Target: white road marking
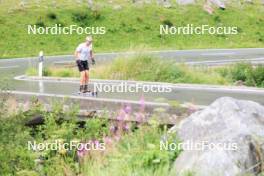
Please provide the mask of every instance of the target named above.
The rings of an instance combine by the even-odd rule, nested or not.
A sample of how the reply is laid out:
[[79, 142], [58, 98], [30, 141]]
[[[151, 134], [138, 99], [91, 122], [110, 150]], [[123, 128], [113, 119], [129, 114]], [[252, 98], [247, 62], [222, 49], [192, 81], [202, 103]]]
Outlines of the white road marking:
[[14, 66], [10, 66], [0, 67], [0, 69], [6, 69], [13, 68], [17, 68], [21, 66], [15, 65]]
[[205, 56], [213, 56], [226, 55], [234, 55], [237, 53], [233, 52], [224, 52], [226, 53], [222, 52], [224, 53], [204, 53], [200, 55]]
[[209, 60], [205, 61], [198, 61], [186, 62], [186, 64], [197, 64], [212, 63], [223, 63], [238, 62], [247, 62], [251, 61], [249, 62], [256, 61], [264, 61], [264, 58], [254, 58], [250, 59], [235, 59], [221, 60], [217, 60], [207, 61]]

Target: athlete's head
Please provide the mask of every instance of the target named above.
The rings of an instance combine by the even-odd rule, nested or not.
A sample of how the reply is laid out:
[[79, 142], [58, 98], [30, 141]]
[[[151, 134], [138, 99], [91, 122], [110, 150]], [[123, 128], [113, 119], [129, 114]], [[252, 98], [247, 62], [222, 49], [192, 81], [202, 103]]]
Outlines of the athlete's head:
[[92, 37], [91, 36], [87, 36], [86, 39], [86, 44], [89, 45], [92, 43]]

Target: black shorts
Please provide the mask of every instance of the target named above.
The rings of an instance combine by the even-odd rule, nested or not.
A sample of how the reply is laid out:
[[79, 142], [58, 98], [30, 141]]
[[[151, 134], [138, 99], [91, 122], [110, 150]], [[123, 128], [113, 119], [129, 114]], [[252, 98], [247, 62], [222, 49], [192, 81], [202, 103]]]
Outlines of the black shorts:
[[88, 61], [84, 61], [78, 60], [76, 61], [79, 71], [81, 72], [87, 70], [89, 70]]

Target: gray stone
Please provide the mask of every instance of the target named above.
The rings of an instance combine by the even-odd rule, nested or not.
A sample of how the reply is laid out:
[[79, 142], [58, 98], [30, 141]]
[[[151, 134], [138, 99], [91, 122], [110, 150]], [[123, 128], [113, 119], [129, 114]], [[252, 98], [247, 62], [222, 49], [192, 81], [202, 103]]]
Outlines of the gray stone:
[[158, 4], [166, 8], [170, 8], [172, 6], [170, 0], [157, 0], [157, 4]]
[[164, 7], [167, 8], [171, 8], [172, 6], [170, 2], [171, 1], [165, 1], [163, 4]]
[[180, 5], [186, 5], [190, 4], [194, 4], [197, 2], [194, 0], [176, 0], [176, 2]]
[[[264, 170], [264, 107], [257, 103], [250, 101], [237, 100], [229, 97], [224, 97], [218, 99], [208, 107], [206, 109], [196, 112], [189, 117], [182, 121], [179, 125], [172, 128], [170, 132], [176, 132], [182, 141], [185, 143], [199, 144], [206, 143], [203, 150], [184, 150], [176, 160], [172, 170], [171, 175], [182, 175], [188, 171], [194, 172], [198, 176], [233, 176], [245, 174], [257, 174]], [[211, 147], [210, 149], [208, 143]]]
[[120, 5], [116, 5], [112, 8], [115, 10], [121, 10], [122, 8], [122, 6]]
[[253, 4], [255, 3], [251, 0], [244, 0], [244, 2], [249, 4]]
[[89, 8], [93, 8], [93, 0], [87, 0], [88, 9]]

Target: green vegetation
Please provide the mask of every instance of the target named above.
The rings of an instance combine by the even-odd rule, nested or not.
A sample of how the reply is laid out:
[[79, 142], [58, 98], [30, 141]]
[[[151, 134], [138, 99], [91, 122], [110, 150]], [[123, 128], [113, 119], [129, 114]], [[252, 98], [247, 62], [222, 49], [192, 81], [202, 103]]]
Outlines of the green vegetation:
[[[43, 73], [44, 76], [59, 77], [79, 77], [79, 73], [77, 69], [76, 68], [72, 69], [74, 68], [65, 68], [55, 67], [51, 67], [49, 68], [44, 68]], [[26, 71], [26, 75], [31, 76], [36, 76], [38, 74], [37, 69], [33, 67], [29, 67]]]
[[[264, 7], [257, 3], [251, 4], [247, 3], [239, 4], [228, 4], [226, 11], [217, 10], [212, 16], [202, 10], [202, 0], [197, 5], [179, 6], [173, 3], [171, 8], [165, 8], [154, 4], [143, 4], [141, 5], [126, 1], [114, 1], [110, 3], [107, 1], [94, 1], [94, 7], [91, 9], [87, 7], [87, 0], [80, 4], [76, 1], [68, 1], [64, 0], [58, 1], [25, 1], [24, 5], [18, 0], [5, 0], [0, 2], [0, 58], [31, 56], [36, 56], [40, 50], [44, 51], [46, 55], [72, 54], [78, 44], [84, 40], [85, 35], [27, 35], [27, 25], [36, 25], [40, 27], [54, 26], [55, 24], [63, 26], [75, 25], [83, 27], [86, 26], [105, 26], [107, 31], [105, 35], [94, 35], [94, 47], [97, 52], [102, 51], [113, 51], [145, 49], [149, 50], [156, 49], [179, 49], [202, 48], [225, 48], [260, 47], [264, 47], [264, 36], [262, 31], [264, 31], [263, 18]], [[160, 35], [159, 28], [160, 24], [172, 26], [184, 26], [191, 24], [198, 26], [205, 24], [212, 26], [237, 26], [239, 33], [238, 35]]]
[[[36, 176], [41, 175], [63, 175], [72, 176], [79, 175], [88, 176], [97, 175], [101, 176], [108, 175], [150, 175], [167, 175], [171, 168], [173, 162], [180, 152], [179, 150], [160, 150], [159, 143], [162, 137], [170, 141], [173, 140], [177, 143], [175, 135], [166, 136], [167, 126], [159, 126], [154, 122], [148, 125], [144, 124], [139, 121], [138, 123], [127, 122], [123, 121], [125, 116], [134, 116], [131, 107], [127, 106], [114, 115], [119, 116], [119, 121], [112, 121], [102, 118], [93, 117], [82, 122], [78, 121], [77, 117], [78, 107], [73, 106], [66, 112], [62, 110], [63, 105], [55, 102], [51, 112], [46, 112], [41, 104], [37, 100], [32, 100], [29, 111], [23, 112], [19, 110], [15, 111], [10, 110], [10, 107], [14, 105], [7, 102], [8, 96], [6, 100], [1, 99], [0, 106], [0, 175]], [[57, 141], [61, 144], [66, 143], [70, 144], [70, 141], [77, 141], [83, 144], [90, 142], [93, 144], [105, 144], [105, 150], [78, 150], [74, 147], [71, 151], [60, 148], [53, 150], [38, 150], [28, 149], [28, 144], [29, 140], [32, 144], [35, 140], [37, 144], [44, 143], [53, 143]], [[44, 124], [24, 126], [29, 120], [37, 116], [42, 116], [44, 119]], [[137, 112], [138, 116], [144, 116], [144, 112]], [[106, 117], [110, 115], [105, 114]]]
[[248, 86], [264, 87], [264, 65], [260, 65], [254, 66], [250, 64], [246, 63], [239, 63], [229, 67], [227, 67], [219, 68], [218, 71], [223, 77], [231, 79], [233, 81], [242, 81], [242, 83]]
[[150, 127], [145, 126], [137, 131], [130, 135], [125, 136], [121, 142], [114, 148], [110, 148], [111, 152], [107, 156], [103, 158], [97, 155], [96, 154], [97, 159], [96, 161], [86, 162], [84, 166], [86, 175], [100, 175], [104, 176], [109, 174], [117, 176], [130, 175], [155, 175], [153, 176], [169, 175], [170, 169], [173, 162], [177, 157], [181, 151], [169, 151], [165, 152], [160, 150], [160, 142], [162, 134], [164, 134], [164, 131], [158, 128]]
[[[237, 84], [249, 86], [260, 87], [264, 87], [264, 65], [258, 65], [254, 66], [248, 63], [238, 63], [231, 65], [220, 67], [213, 68], [201, 67], [193, 67], [182, 64], [177, 64], [172, 61], [166, 60], [166, 62], [159, 59], [148, 56], [136, 56], [138, 57], [126, 58], [120, 58], [116, 59], [111, 63], [105, 65], [97, 66], [91, 68], [91, 74], [90, 74], [92, 78], [103, 79], [131, 80], [146, 81], [152, 81], [176, 83], [184, 83], [205, 84], [228, 85], [232, 85]], [[61, 77], [79, 77], [79, 73], [77, 68], [50, 67], [45, 69], [44, 76]], [[37, 75], [37, 69], [30, 67], [26, 72], [27, 75], [32, 76]]]
[[127, 59], [121, 58], [117, 59], [112, 63], [105, 66], [100, 67], [90, 71], [92, 75], [97, 78], [106, 79], [116, 79], [129, 80], [152, 81], [162, 82], [179, 83], [184, 83], [219, 84], [227, 84], [228, 82], [217, 73], [210, 69], [197, 68], [193, 67], [188, 67], [187, 65], [175, 63], [174, 61], [170, 61], [168, 60], [164, 61], [159, 59], [148, 56], [137, 56], [139, 57], [125, 58]]

